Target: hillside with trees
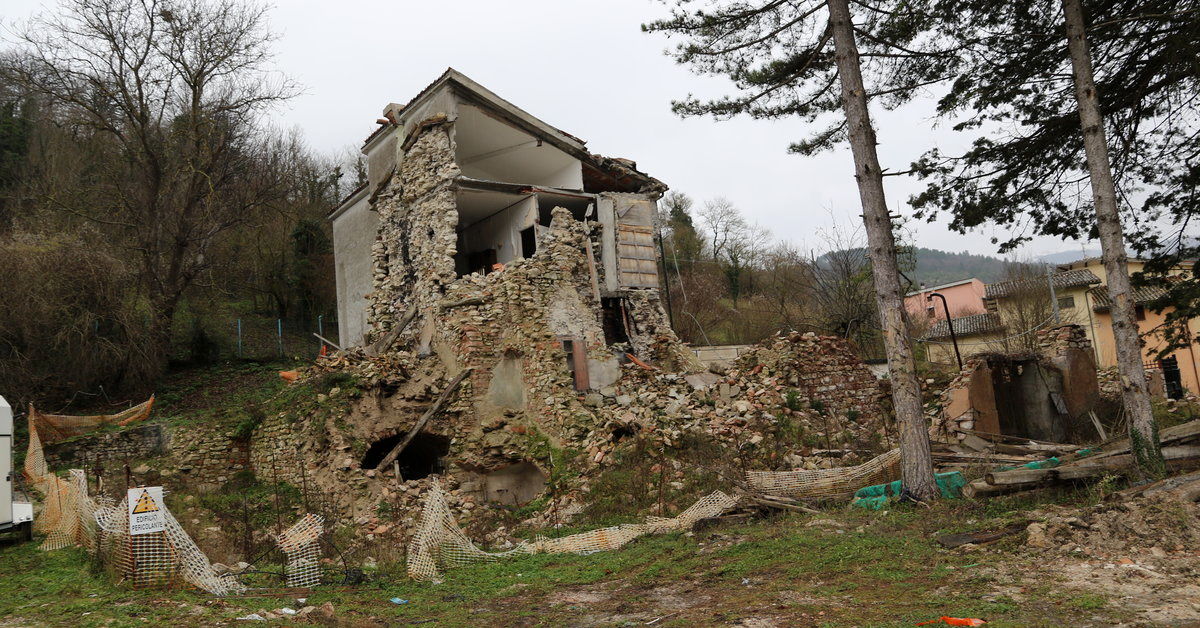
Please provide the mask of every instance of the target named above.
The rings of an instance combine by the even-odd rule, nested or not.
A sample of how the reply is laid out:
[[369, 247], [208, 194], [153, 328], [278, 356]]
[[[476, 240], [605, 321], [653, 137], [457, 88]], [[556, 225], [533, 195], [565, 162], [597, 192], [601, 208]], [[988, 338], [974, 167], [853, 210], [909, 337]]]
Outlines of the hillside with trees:
[[[335, 312], [330, 229], [324, 218], [355, 181], [336, 157], [311, 151], [299, 132], [276, 128], [263, 120], [298, 92], [300, 87], [274, 70], [266, 7], [224, 0], [159, 10], [150, 5], [126, 10], [123, 23], [104, 19], [106, 8], [84, 4], [72, 12], [44, 15], [13, 33], [18, 45], [0, 57], [0, 291], [7, 305], [0, 309], [0, 384], [13, 405], [35, 398], [53, 409], [69, 402], [148, 393], [171, 364], [209, 362], [223, 355], [287, 352], [281, 329], [292, 331], [291, 348]], [[315, 353], [316, 343], [306, 341], [303, 351]]]

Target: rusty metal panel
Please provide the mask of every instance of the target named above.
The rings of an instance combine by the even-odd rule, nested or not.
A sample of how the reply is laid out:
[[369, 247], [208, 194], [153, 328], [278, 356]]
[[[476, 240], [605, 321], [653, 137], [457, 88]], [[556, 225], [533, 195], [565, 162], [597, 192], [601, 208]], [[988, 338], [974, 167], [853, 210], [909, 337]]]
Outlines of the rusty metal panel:
[[627, 224], [617, 224], [619, 278], [621, 288], [659, 288], [658, 266], [653, 227]]
[[571, 357], [572, 361], [574, 381], [574, 386], [577, 391], [585, 391], [589, 389], [590, 383], [586, 352], [586, 346], [582, 338], [577, 337], [572, 339], [572, 348]]

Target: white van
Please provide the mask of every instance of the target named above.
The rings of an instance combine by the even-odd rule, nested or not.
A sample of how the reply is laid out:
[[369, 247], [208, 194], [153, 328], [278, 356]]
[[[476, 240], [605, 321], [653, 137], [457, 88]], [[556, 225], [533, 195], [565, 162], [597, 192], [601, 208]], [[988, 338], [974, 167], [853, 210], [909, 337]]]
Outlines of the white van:
[[13, 412], [7, 401], [0, 397], [0, 532], [16, 532], [26, 540], [32, 539], [33, 508], [30, 502], [13, 502], [14, 492], [13, 484], [15, 471], [13, 467]]

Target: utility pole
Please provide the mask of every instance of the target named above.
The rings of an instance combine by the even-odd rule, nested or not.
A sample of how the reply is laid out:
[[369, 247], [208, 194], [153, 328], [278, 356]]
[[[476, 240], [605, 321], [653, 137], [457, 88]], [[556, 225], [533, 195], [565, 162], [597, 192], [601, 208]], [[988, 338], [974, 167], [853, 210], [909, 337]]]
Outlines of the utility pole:
[[1050, 297], [1055, 323], [1057, 325], [1061, 325], [1061, 319], [1059, 306], [1053, 281], [1053, 276], [1051, 268], [1052, 264], [1047, 264], [1046, 269], [1047, 282], [1049, 289]]
[[662, 285], [664, 293], [669, 326], [674, 330], [675, 328], [673, 317], [673, 311], [671, 293], [669, 284], [670, 280], [661, 228], [656, 225], [656, 235], [658, 243], [660, 262], [660, 267], [662, 270]]
[[927, 301], [931, 301], [935, 297], [940, 298], [942, 303], [950, 336], [954, 349], [959, 371], [963, 371], [963, 363], [958, 344], [946, 298], [940, 293], [934, 292], [927, 295]]

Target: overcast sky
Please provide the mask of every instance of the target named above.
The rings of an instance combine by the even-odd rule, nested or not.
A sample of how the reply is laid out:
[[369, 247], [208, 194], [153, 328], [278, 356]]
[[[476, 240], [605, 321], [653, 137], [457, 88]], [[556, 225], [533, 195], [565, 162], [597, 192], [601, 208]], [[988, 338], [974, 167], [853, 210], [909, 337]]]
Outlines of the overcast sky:
[[[723, 94], [727, 85], [721, 80], [697, 77], [662, 53], [669, 43], [665, 38], [643, 34], [639, 25], [663, 13], [663, 4], [653, 0], [537, 0], [426, 2], [367, 0], [279, 0], [272, 12], [272, 26], [281, 36], [276, 48], [278, 68], [305, 86], [305, 93], [278, 112], [279, 124], [300, 128], [314, 148], [328, 152], [359, 146], [388, 102], [406, 102], [450, 65], [537, 117], [587, 141], [591, 152], [634, 159], [640, 169], [700, 201], [725, 195], [775, 237], [809, 248], [823, 248], [818, 232], [834, 223], [857, 224], [860, 211], [849, 149], [844, 148], [814, 158], [788, 155], [787, 144], [806, 135], [805, 125], [798, 121], [680, 119], [670, 111], [670, 101], [692, 93], [705, 97]], [[881, 161], [886, 169], [904, 170], [915, 156], [934, 146], [953, 151], [965, 142], [949, 130], [933, 128], [931, 97], [894, 112], [874, 111]], [[912, 224], [917, 245], [946, 250], [995, 254], [989, 231], [964, 235], [951, 232], [942, 224]], [[907, 197], [921, 188], [915, 180], [892, 176], [884, 181], [890, 207], [908, 215]], [[4, 23], [56, 6], [53, 0], [4, 0]], [[1079, 244], [1041, 237], [1018, 253], [1020, 257], [1080, 249]]]

